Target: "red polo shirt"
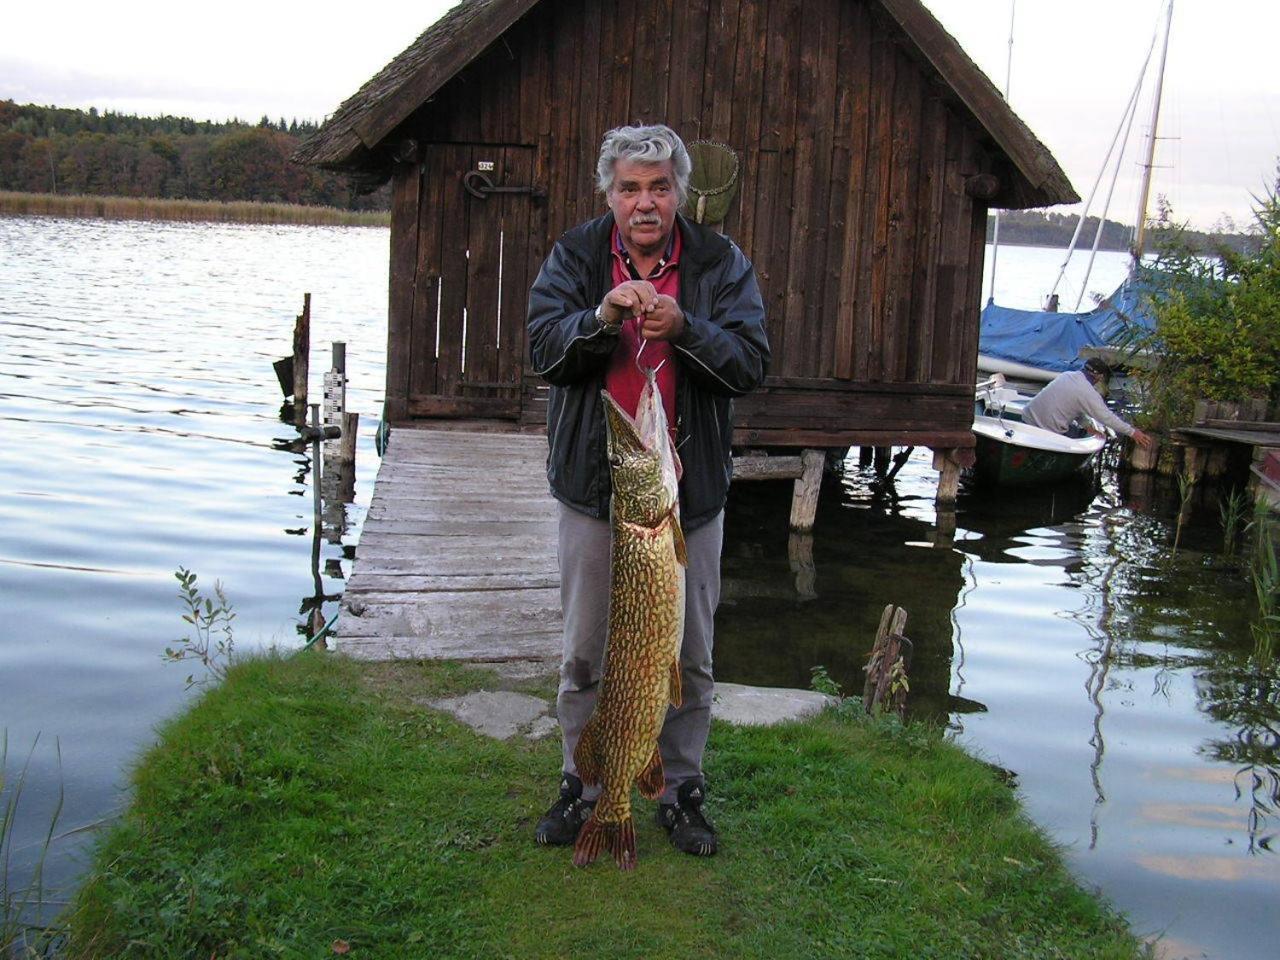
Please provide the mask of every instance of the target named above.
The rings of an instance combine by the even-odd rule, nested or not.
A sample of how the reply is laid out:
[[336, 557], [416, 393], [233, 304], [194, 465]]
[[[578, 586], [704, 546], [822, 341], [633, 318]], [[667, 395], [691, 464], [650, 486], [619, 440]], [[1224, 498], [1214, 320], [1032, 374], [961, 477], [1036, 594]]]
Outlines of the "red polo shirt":
[[[645, 368], [658, 368], [656, 378], [670, 430], [674, 439], [676, 424], [675, 406], [677, 383], [677, 370], [673, 346], [667, 341], [645, 341], [639, 334], [639, 321], [632, 316], [622, 322], [618, 343], [610, 359], [605, 380], [606, 389], [624, 410], [634, 417], [646, 378], [637, 365], [636, 357], [643, 343], [644, 347], [638, 363]], [[674, 227], [666, 254], [648, 277], [640, 277], [631, 262], [615, 224], [610, 238], [613, 253], [612, 278], [613, 287], [631, 279], [647, 279], [659, 294], [679, 299], [679, 283], [678, 264], [682, 244], [678, 227]]]

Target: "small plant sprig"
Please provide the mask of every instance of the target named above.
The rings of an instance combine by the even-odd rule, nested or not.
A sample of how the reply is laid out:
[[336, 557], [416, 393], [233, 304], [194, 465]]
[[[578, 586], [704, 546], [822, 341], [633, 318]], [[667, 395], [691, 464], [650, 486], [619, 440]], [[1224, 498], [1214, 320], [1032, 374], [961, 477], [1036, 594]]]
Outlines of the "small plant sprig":
[[817, 665], [811, 668], [811, 690], [834, 698], [838, 703], [844, 699], [840, 686], [824, 665]]
[[1195, 478], [1189, 471], [1182, 471], [1177, 477], [1180, 499], [1180, 504], [1177, 518], [1173, 551], [1176, 555], [1178, 550], [1184, 523], [1189, 511], [1190, 502], [1195, 489]]
[[[44, 956], [37, 946], [42, 936], [42, 913], [45, 903], [43, 877], [45, 863], [64, 804], [63, 786], [59, 785], [58, 798], [29, 880], [20, 890], [11, 886], [11, 862], [14, 851], [13, 835], [21, 799], [33, 755], [39, 740], [37, 736], [25, 761], [12, 782], [8, 782], [8, 729], [0, 732], [0, 796], [5, 800], [0, 806], [0, 957]], [[59, 770], [61, 765], [60, 742], [54, 741]], [[34, 905], [36, 909], [34, 915], [30, 908]]]
[[1237, 538], [1247, 506], [1247, 497], [1242, 490], [1236, 489], [1220, 500], [1219, 507], [1223, 531], [1224, 555], [1229, 558], [1234, 556]]
[[1260, 502], [1254, 518], [1247, 527], [1253, 533], [1253, 546], [1250, 565], [1250, 571], [1258, 607], [1258, 621], [1251, 626], [1255, 643], [1255, 655], [1260, 665], [1266, 666], [1271, 663], [1280, 634], [1280, 558], [1277, 554], [1273, 523], [1267, 512], [1266, 504]]
[[214, 598], [203, 596], [196, 584], [198, 575], [180, 566], [174, 574], [180, 585], [179, 595], [187, 611], [181, 618], [192, 626], [192, 631], [181, 640], [178, 647], [165, 647], [164, 659], [171, 662], [196, 660], [205, 668], [205, 675], [199, 678], [192, 674], [186, 677], [187, 688], [213, 679], [220, 680], [224, 678], [232, 657], [234, 645], [232, 622], [236, 617], [219, 581], [214, 581]]

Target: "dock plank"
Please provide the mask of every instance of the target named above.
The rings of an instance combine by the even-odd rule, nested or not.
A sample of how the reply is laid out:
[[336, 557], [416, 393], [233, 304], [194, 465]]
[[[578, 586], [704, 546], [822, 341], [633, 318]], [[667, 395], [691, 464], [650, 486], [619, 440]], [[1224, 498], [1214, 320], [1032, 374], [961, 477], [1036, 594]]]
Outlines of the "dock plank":
[[546, 439], [538, 435], [430, 429], [401, 425], [392, 430], [356, 552], [355, 566], [344, 591], [337, 627], [336, 647], [352, 657], [371, 660], [443, 658], [469, 660], [556, 659], [560, 652], [562, 627], [556, 554], [557, 508], [545, 482]]

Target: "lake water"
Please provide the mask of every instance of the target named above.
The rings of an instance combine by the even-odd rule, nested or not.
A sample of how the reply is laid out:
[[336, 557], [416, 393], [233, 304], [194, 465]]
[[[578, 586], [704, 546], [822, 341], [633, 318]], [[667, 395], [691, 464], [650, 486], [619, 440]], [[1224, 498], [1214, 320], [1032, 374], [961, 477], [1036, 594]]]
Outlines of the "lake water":
[[[162, 663], [160, 652], [183, 635], [174, 569], [191, 567], [206, 587], [220, 579], [237, 613], [235, 636], [241, 648], [301, 645], [313, 607], [333, 614], [378, 466], [372, 438], [381, 407], [388, 241], [387, 230], [0, 218], [0, 604], [7, 626], [0, 644], [0, 725], [8, 729], [11, 774], [34, 746], [15, 843], [15, 875], [28, 867], [61, 788], [63, 832], [106, 819], [124, 803], [128, 767], [161, 722], [187, 703], [186, 666]], [[1195, 515], [1173, 555], [1171, 495], [1124, 483], [1105, 471], [1096, 484], [999, 499], [963, 491], [954, 544], [934, 545], [934, 473], [920, 451], [890, 486], [851, 459], [843, 480], [824, 489], [813, 546], [814, 582], [798, 584], [788, 561], [786, 483], [736, 486], [726, 522], [725, 602], [718, 620], [717, 673], [724, 680], [806, 686], [817, 663], [848, 689], [860, 689], [860, 668], [884, 603], [904, 605], [917, 652], [912, 671], [912, 710], [944, 724], [972, 751], [1015, 772], [1027, 811], [1058, 842], [1083, 883], [1100, 887], [1145, 935], [1163, 931], [1166, 956], [1273, 957], [1280, 864], [1273, 850], [1280, 746], [1276, 675], [1251, 666], [1250, 587], [1236, 565], [1224, 559], [1212, 503]], [[333, 339], [348, 343], [348, 407], [362, 415], [354, 501], [345, 507], [346, 532], [321, 545], [319, 589], [312, 573], [311, 457], [293, 447], [270, 361], [287, 354], [304, 290], [313, 292], [312, 389], [316, 394]], [[1008, 247], [1000, 250], [996, 297], [1008, 305], [1036, 307], [1057, 271], [1059, 251]], [[90, 831], [56, 841], [47, 879], [65, 893], [79, 875]], [[1103, 253], [1088, 290], [1109, 291], [1125, 273], [1124, 256]], [[1062, 290], [1064, 305], [1074, 303], [1078, 274]]]

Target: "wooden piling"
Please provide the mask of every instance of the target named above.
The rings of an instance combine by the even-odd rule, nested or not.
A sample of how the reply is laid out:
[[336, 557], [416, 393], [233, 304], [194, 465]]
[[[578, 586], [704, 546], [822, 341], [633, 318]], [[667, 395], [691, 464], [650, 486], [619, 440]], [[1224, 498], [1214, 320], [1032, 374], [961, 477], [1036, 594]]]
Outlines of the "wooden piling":
[[[939, 471], [939, 477], [936, 498], [936, 505], [941, 510], [953, 507], [957, 498], [962, 465], [954, 450], [934, 450], [933, 468]], [[973, 451], [968, 451], [971, 457]]]
[[355, 460], [359, 418], [359, 414], [354, 412], [344, 412], [341, 426], [342, 432], [338, 454], [338, 458], [342, 463], [353, 464]]
[[901, 715], [905, 709], [906, 694], [909, 688], [907, 676], [912, 654], [912, 642], [905, 637], [906, 610], [889, 603], [884, 609], [871, 653], [864, 670], [866, 674], [862, 697], [864, 709], [869, 714], [888, 709]]
[[311, 295], [308, 291], [304, 296], [304, 304], [302, 313], [296, 317], [293, 338], [293, 390], [295, 421], [300, 428], [307, 424], [308, 400], [309, 353], [310, 347], [310, 317]]
[[874, 470], [877, 476], [883, 478], [887, 475], [891, 461], [892, 447], [877, 446], [874, 450]]
[[823, 450], [805, 449], [800, 456], [803, 469], [802, 475], [795, 480], [790, 521], [790, 529], [797, 532], [811, 532], [814, 526], [825, 461], [825, 454]]

